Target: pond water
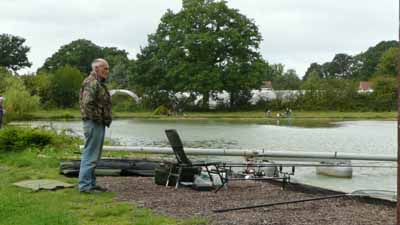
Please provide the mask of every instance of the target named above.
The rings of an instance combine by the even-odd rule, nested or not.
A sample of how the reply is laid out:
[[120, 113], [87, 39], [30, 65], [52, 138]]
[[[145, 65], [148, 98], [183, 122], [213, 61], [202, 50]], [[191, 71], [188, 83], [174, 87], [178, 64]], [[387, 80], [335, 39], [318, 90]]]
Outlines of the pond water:
[[[111, 128], [107, 130], [106, 136], [122, 145], [143, 146], [168, 146], [167, 140], [164, 133], [164, 129], [178, 129], [186, 147], [228, 148], [243, 149], [264, 149], [270, 151], [319, 152], [340, 152], [388, 155], [392, 156], [397, 154], [396, 121], [355, 121], [334, 123], [326, 127], [309, 128], [294, 126], [280, 126], [268, 124], [204, 120], [198, 121], [172, 121], [137, 119], [114, 120]], [[353, 178], [349, 179], [328, 177], [316, 175], [314, 168], [297, 168], [294, 179], [299, 182], [331, 189], [348, 192], [361, 189], [372, 189], [396, 191], [396, 168], [353, 168]], [[57, 129], [70, 129], [78, 135], [82, 135], [82, 121], [33, 121], [28, 123], [34, 126], [50, 125]], [[371, 165], [395, 166], [395, 163], [369, 162], [353, 162]]]

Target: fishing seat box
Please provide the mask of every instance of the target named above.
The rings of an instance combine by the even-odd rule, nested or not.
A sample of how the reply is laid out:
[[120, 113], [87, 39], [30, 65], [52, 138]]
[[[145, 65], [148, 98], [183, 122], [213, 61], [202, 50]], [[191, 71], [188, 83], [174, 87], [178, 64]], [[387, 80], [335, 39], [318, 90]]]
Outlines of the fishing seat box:
[[[155, 172], [154, 180], [156, 185], [166, 185], [168, 177], [171, 168], [172, 166], [172, 173], [177, 173], [178, 171], [176, 162], [172, 162], [166, 161], [167, 162], [162, 162], [159, 167], [154, 170]], [[190, 168], [184, 168], [182, 172], [181, 178], [181, 182], [193, 183], [194, 181], [194, 176], [200, 174], [202, 168], [198, 167], [192, 167]], [[169, 186], [174, 186], [176, 183], [176, 177], [174, 176], [170, 176], [169, 182]]]

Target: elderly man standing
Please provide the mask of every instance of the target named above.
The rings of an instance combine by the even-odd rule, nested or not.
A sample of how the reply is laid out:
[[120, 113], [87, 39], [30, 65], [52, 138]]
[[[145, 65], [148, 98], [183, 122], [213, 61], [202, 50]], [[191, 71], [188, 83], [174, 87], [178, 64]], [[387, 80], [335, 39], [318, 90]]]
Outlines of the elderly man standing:
[[105, 126], [109, 127], [112, 121], [111, 108], [111, 98], [106, 86], [105, 85], [109, 72], [109, 66], [106, 60], [102, 59], [95, 59], [92, 64], [92, 71], [87, 78], [83, 81], [80, 93], [80, 100], [79, 98], [81, 112], [83, 123], [83, 127], [85, 139], [85, 143], [82, 155], [79, 177], [79, 191], [82, 193], [101, 192], [106, 191], [106, 189], [96, 185], [95, 169], [98, 161], [100, 160], [102, 151], [105, 134]]

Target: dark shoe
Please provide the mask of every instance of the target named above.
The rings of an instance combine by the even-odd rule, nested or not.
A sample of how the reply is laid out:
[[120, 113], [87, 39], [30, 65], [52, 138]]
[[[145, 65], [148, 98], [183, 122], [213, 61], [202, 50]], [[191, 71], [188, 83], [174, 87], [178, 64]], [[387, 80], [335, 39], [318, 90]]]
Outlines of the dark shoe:
[[107, 192], [108, 190], [108, 189], [97, 185], [90, 189], [91, 190], [101, 192]]
[[80, 191], [81, 194], [85, 194], [100, 193], [104, 193], [104, 191], [102, 191], [94, 189], [92, 189], [88, 190]]

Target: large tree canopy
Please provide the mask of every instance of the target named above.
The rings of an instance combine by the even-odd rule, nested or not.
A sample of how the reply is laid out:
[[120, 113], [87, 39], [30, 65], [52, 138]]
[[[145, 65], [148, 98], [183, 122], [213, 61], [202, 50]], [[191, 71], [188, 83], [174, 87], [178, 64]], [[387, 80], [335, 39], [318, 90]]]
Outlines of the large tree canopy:
[[398, 47], [394, 47], [389, 49], [384, 53], [383, 53], [377, 66], [377, 70], [376, 73], [378, 75], [386, 75], [394, 77], [397, 76], [398, 72], [398, 65], [400, 52]]
[[336, 54], [332, 61], [329, 65], [327, 73], [328, 73], [328, 77], [343, 78], [350, 78], [354, 71], [353, 70], [355, 63], [355, 62], [352, 56], [342, 53], [338, 54]]
[[367, 80], [378, 73], [387, 73], [386, 69], [393, 71], [393, 60], [395, 60], [396, 54], [391, 48], [394, 48], [398, 46], [398, 41], [383, 41], [365, 51], [365, 52], [352, 56], [343, 53], [337, 54], [335, 56], [331, 62], [327, 62], [321, 65], [317, 63], [312, 63], [306, 72], [302, 80], [307, 80], [311, 73], [317, 74], [321, 78], [342, 78], [356, 80]]
[[105, 47], [101, 47], [95, 44], [88, 40], [82, 39], [78, 39], [68, 44], [63, 46], [55, 53], [51, 57], [47, 58], [43, 66], [38, 70], [54, 71], [64, 66], [69, 65], [79, 69], [79, 71], [86, 75], [91, 72], [91, 63], [94, 59], [99, 58], [105, 58], [109, 63], [111, 68], [115, 65], [120, 63], [124, 63], [128, 61], [127, 57], [128, 53], [124, 50], [120, 50], [116, 48]]
[[138, 56], [135, 81], [146, 89], [148, 93], [161, 90], [169, 92], [189, 92], [203, 95], [204, 102], [206, 106], [209, 94], [224, 90], [230, 93], [231, 106], [236, 104], [242, 96], [246, 96], [251, 89], [259, 87], [263, 76], [265, 64], [258, 51], [260, 43], [262, 39], [257, 27], [254, 22], [235, 10], [228, 7], [225, 1], [203, 0], [184, 0], [183, 9], [177, 13], [169, 11], [163, 16], [155, 34], [149, 35], [147, 47], [143, 48]]
[[366, 52], [359, 54], [354, 57], [359, 63], [360, 67], [357, 72], [353, 75], [356, 79], [362, 80], [366, 80], [370, 78], [376, 73], [378, 68], [377, 67], [383, 54], [389, 49], [394, 47], [398, 47], [398, 42], [396, 41], [383, 41], [374, 46], [369, 48]]
[[357, 63], [355, 59], [351, 56], [343, 53], [340, 53], [335, 55], [335, 56], [331, 62], [327, 62], [321, 65], [317, 63], [312, 63], [307, 70], [302, 80], [307, 80], [310, 75], [312, 74], [316, 75], [320, 78], [338, 78], [351, 79], [353, 75], [357, 69]]
[[25, 67], [30, 67], [31, 63], [28, 60], [27, 53], [29, 52], [30, 48], [24, 45], [25, 39], [21, 37], [15, 36], [8, 34], [0, 34], [0, 66], [14, 71], [14, 72]]

